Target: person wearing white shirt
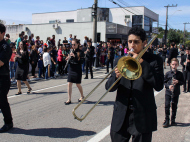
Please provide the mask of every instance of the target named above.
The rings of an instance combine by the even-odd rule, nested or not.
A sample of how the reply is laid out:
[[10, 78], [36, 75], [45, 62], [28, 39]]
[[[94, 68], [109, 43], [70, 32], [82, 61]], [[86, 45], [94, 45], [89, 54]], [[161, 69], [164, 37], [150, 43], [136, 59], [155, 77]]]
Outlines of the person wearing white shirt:
[[45, 75], [45, 79], [48, 79], [48, 67], [50, 67], [51, 63], [51, 58], [48, 52], [48, 51], [47, 47], [44, 47], [43, 61], [44, 66], [46, 69]]

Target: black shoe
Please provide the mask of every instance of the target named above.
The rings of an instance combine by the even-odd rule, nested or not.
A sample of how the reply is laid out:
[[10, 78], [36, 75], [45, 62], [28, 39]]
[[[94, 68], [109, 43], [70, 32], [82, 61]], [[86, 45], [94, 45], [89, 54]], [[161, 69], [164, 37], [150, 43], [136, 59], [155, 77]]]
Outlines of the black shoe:
[[176, 124], [175, 120], [172, 120], [171, 122], [171, 126], [177, 126], [177, 122]]
[[163, 68], [166, 69], [166, 67]]
[[30, 94], [32, 89], [31, 87], [29, 90], [28, 88], [27, 94]]
[[83, 96], [82, 100], [78, 99], [78, 102], [81, 102], [84, 98]]
[[166, 128], [169, 126], [169, 120], [165, 120], [163, 124], [163, 127]]
[[93, 77], [90, 78], [93, 79]]
[[23, 93], [21, 92], [19, 92], [16, 94], [14, 95], [19, 95]]
[[83, 78], [86, 79], [88, 79], [88, 77]]
[[186, 93], [188, 92], [184, 91], [182, 92]]
[[108, 72], [104, 73], [107, 74], [108, 74]]
[[71, 101], [67, 102], [65, 102], [65, 105], [67, 105], [71, 104]]
[[0, 130], [0, 133], [6, 132], [10, 130], [12, 127], [13, 129], [13, 123], [9, 124], [5, 124]]

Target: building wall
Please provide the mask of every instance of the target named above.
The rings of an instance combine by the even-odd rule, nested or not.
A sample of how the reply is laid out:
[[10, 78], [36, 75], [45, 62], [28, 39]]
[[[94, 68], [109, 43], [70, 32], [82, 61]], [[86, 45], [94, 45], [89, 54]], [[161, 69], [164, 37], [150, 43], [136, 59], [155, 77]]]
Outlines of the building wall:
[[67, 19], [74, 19], [74, 22], [77, 22], [77, 11], [64, 11], [62, 12], [45, 13], [40, 13], [32, 14], [32, 24], [40, 24], [49, 23], [49, 21], [55, 20], [59, 20], [63, 23], [66, 22]]
[[[143, 15], [144, 13], [144, 7], [128, 7], [124, 9], [122, 8], [110, 8], [109, 18], [109, 22], [115, 23], [127, 26], [132, 27], [132, 15]], [[130, 22], [126, 23], [125, 22], [125, 15], [130, 15]], [[127, 11], [128, 10], [130, 11]]]
[[144, 8], [144, 15], [152, 19], [153, 19], [153, 20], [158, 22], [159, 20], [159, 14], [157, 14], [150, 10], [145, 7]]
[[77, 12], [77, 21], [75, 22], [92, 22], [92, 9], [78, 9]]
[[10, 35], [10, 39], [12, 43], [13, 42], [19, 37], [19, 35], [23, 30], [23, 25], [6, 25], [6, 34], [9, 34]]
[[[83, 39], [84, 41], [84, 36], [91, 38], [93, 37], [93, 22], [89, 22], [87, 23], [62, 23], [58, 24], [58, 28], [56, 29], [52, 28], [53, 24], [38, 24], [24, 25], [23, 29], [28, 28], [28, 31], [24, 34], [31, 35], [32, 32], [36, 38], [36, 36], [40, 36], [40, 40], [42, 40], [46, 42], [47, 37], [52, 37], [52, 35], [55, 35], [56, 45], [57, 45], [58, 38], [59, 40], [60, 38], [62, 42], [65, 36], [68, 40], [69, 34], [75, 35], [77, 36], [77, 39], [80, 39], [82, 44]], [[104, 41], [106, 40], [106, 22], [98, 22], [97, 27], [97, 32], [100, 33], [101, 33], [101, 40]]]

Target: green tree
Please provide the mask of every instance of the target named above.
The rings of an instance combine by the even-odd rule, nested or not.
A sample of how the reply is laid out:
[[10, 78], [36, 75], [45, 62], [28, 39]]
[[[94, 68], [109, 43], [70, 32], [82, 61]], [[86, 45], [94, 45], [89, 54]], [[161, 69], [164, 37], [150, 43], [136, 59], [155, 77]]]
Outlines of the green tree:
[[176, 42], [174, 43], [179, 44], [180, 42], [180, 36], [179, 32], [176, 31], [178, 30], [170, 29], [169, 29], [167, 37], [168, 41], [169, 44], [173, 42]]
[[185, 45], [189, 47], [190, 47], [190, 40], [189, 40], [185, 42]]

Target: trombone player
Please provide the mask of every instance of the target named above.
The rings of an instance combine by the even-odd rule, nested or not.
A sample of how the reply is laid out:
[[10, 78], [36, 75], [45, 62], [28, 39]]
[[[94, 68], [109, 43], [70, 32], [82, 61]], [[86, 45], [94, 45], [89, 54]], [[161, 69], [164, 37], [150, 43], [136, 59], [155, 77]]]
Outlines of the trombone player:
[[[120, 81], [110, 90], [112, 92], [117, 90], [117, 94], [114, 106], [113, 116], [112, 118], [111, 129], [110, 133], [112, 142], [128, 142], [132, 136], [133, 141], [142, 142], [150, 142], [152, 139], [152, 131], [157, 131], [157, 114], [155, 101], [154, 94], [154, 90], [159, 91], [163, 89], [164, 84], [163, 63], [162, 58], [157, 55], [152, 54], [148, 52], [146, 52], [139, 61], [141, 65], [142, 69], [142, 75], [136, 80], [129, 80], [122, 77]], [[146, 35], [145, 31], [141, 28], [137, 27], [134, 27], [129, 30], [128, 37], [128, 45], [130, 50], [134, 49], [128, 53], [131, 54], [133, 58], [136, 58], [143, 49], [146, 43]], [[112, 85], [115, 80], [121, 76], [117, 67], [106, 83], [105, 87], [107, 89]], [[114, 61], [114, 66], [117, 65], [119, 58]]]

